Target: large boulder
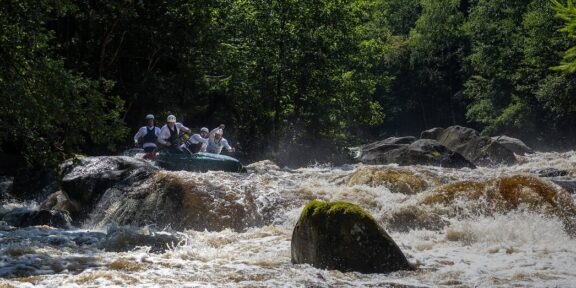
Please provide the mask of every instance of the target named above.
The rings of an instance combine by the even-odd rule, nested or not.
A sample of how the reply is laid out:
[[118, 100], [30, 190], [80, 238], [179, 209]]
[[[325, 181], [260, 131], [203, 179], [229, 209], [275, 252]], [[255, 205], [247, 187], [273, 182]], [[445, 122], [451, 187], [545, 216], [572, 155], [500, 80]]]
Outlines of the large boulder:
[[[174, 229], [219, 230], [228, 229], [241, 230], [260, 224], [261, 218], [250, 189], [245, 189], [244, 182], [235, 178], [235, 174], [219, 172], [218, 176], [202, 173], [161, 171], [146, 161], [124, 156], [112, 157], [87, 157], [75, 162], [66, 163], [63, 168], [62, 194], [55, 194], [42, 204], [45, 208], [72, 210], [75, 222], [82, 221], [88, 225], [96, 227], [103, 227], [112, 223], [123, 225], [143, 226], [153, 224], [159, 227], [170, 227]], [[240, 185], [222, 185], [222, 181], [238, 181]]]
[[1, 220], [4, 221], [10, 225], [16, 227], [25, 227], [41, 225], [45, 225], [60, 228], [69, 228], [71, 224], [71, 218], [67, 211], [51, 210], [34, 210], [18, 209], [14, 209], [1, 216]]
[[349, 203], [339, 202], [328, 203], [317, 201], [312, 201], [306, 205], [293, 231], [291, 245], [291, 254], [292, 262], [296, 264], [310, 264], [318, 268], [327, 269], [336, 269], [342, 271], [357, 271], [363, 273], [384, 273], [402, 270], [411, 270], [412, 267], [398, 246], [384, 230], [369, 214], [357, 206]]
[[250, 190], [234, 187], [234, 185], [222, 185], [222, 181], [234, 181], [233, 178], [226, 179], [223, 175], [214, 182], [214, 176], [187, 172], [176, 172], [162, 171], [143, 181], [137, 182], [130, 185], [117, 185], [110, 188], [101, 197], [87, 220], [88, 225], [102, 227], [112, 223], [123, 225], [141, 226], [153, 224], [159, 227], [170, 227], [177, 230], [188, 229], [218, 231], [229, 228], [237, 231], [241, 231], [260, 224], [261, 218]]
[[434, 140], [426, 139], [421, 139], [415, 141], [410, 144], [404, 144], [394, 149], [387, 150], [371, 150], [363, 153], [359, 159], [362, 162], [368, 164], [387, 164], [394, 163], [405, 166], [408, 165], [428, 165], [455, 168], [464, 168], [462, 167], [474, 168], [473, 164], [461, 155], [452, 151], [443, 145]]
[[506, 148], [510, 150], [516, 154], [519, 155], [531, 154], [534, 153], [534, 150], [519, 139], [510, 137], [508, 136], [503, 135], [501, 136], [496, 136], [492, 137], [492, 139]]
[[465, 157], [468, 160], [476, 165], [482, 165], [480, 166], [501, 164], [510, 165], [516, 164], [516, 158], [513, 152], [491, 138], [480, 136], [476, 130], [470, 128], [459, 126], [452, 126], [447, 128], [439, 135], [437, 140], [442, 144]]
[[63, 192], [79, 213], [85, 214], [91, 210], [93, 206], [105, 191], [115, 185], [129, 185], [148, 178], [155, 173], [158, 169], [146, 161], [126, 156], [104, 156], [102, 157], [88, 157], [67, 161], [61, 166], [62, 174], [61, 188]]
[[358, 153], [358, 157], [370, 158], [371, 155], [377, 155], [392, 150], [403, 147], [412, 143], [418, 139], [410, 135], [405, 137], [392, 137], [379, 141], [364, 145], [360, 147]]

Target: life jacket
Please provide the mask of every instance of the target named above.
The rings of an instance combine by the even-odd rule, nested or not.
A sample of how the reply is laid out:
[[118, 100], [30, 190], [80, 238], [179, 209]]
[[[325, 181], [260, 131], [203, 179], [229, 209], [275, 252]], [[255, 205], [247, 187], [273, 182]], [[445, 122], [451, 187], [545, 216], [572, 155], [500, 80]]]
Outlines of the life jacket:
[[147, 132], [147, 134], [142, 137], [142, 142], [145, 143], [156, 143], [158, 137], [155, 132], [156, 128], [157, 127], [152, 127], [152, 129], [150, 129], [147, 127], [146, 126]]
[[176, 147], [179, 146], [180, 143], [179, 132], [176, 126], [175, 126], [173, 130], [168, 126], [167, 127], [170, 133], [170, 138], [166, 140], [171, 143], [172, 147]]
[[204, 144], [200, 142], [198, 143], [196, 143], [186, 142], [186, 148], [192, 153], [196, 153], [200, 152], [202, 147]]

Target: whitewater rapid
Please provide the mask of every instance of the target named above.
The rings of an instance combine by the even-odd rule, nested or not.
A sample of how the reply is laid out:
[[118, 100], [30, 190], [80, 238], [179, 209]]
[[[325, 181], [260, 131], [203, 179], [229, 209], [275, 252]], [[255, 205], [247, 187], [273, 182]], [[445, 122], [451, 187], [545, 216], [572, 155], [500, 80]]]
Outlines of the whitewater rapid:
[[[255, 226], [246, 229], [215, 231], [174, 230], [153, 225], [142, 227], [118, 226], [102, 222], [106, 215], [94, 215], [80, 227], [66, 230], [43, 226], [15, 228], [0, 222], [0, 287], [83, 287], [88, 286], [133, 287], [196, 287], [203, 286], [236, 287], [525, 287], [575, 287], [576, 280], [576, 238], [570, 236], [566, 228], [566, 219], [528, 207], [505, 211], [482, 212], [480, 200], [460, 200], [447, 206], [420, 204], [424, 196], [441, 185], [465, 180], [481, 182], [504, 176], [531, 175], [544, 168], [553, 168], [569, 172], [570, 177], [576, 177], [576, 152], [561, 153], [538, 153], [523, 157], [520, 164], [510, 167], [453, 169], [424, 166], [402, 167], [428, 183], [428, 187], [420, 193], [399, 193], [383, 186], [351, 185], [349, 181], [352, 174], [366, 168], [399, 168], [394, 165], [381, 166], [347, 165], [338, 167], [320, 166], [292, 170], [280, 168], [267, 160], [250, 165], [248, 174], [217, 172], [200, 173], [182, 172], [164, 172], [197, 183], [217, 183], [214, 189], [236, 195], [251, 195], [260, 219]], [[369, 211], [389, 233], [417, 270], [385, 274], [365, 274], [322, 270], [306, 265], [293, 265], [290, 261], [290, 241], [292, 230], [305, 203], [314, 199], [352, 202]], [[38, 203], [4, 203], [0, 209], [34, 208]], [[415, 226], [409, 226], [400, 216], [413, 214], [419, 217]], [[104, 207], [94, 213], [107, 214]]]

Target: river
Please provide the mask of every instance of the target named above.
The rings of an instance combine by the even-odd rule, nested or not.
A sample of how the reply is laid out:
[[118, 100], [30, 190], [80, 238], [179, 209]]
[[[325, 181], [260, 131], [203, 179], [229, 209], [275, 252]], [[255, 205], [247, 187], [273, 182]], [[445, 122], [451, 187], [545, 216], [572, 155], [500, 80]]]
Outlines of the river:
[[[538, 153], [523, 157], [521, 164], [509, 167], [456, 169], [422, 166], [401, 167], [427, 183], [427, 188], [418, 193], [398, 193], [384, 186], [352, 185], [349, 180], [353, 173], [365, 168], [398, 169], [395, 165], [382, 166], [350, 165], [337, 167], [319, 166], [291, 170], [279, 168], [267, 161], [252, 164], [247, 174], [216, 172], [201, 173], [168, 172], [196, 183], [215, 182], [224, 193], [243, 194], [249, 191], [260, 219], [258, 225], [237, 231], [230, 229], [219, 231], [175, 231], [168, 227], [147, 226], [143, 227], [120, 226], [93, 220], [103, 215], [96, 215], [75, 229], [57, 229], [44, 226], [14, 228], [0, 222], [0, 287], [93, 287], [97, 286], [120, 287], [200, 287], [207, 286], [230, 287], [540, 287], [574, 287], [576, 280], [576, 239], [567, 232], [566, 219], [529, 205], [520, 205], [511, 209], [489, 209], [484, 199], [461, 199], [446, 205], [423, 205], [421, 200], [440, 185], [466, 180], [481, 182], [509, 175], [531, 175], [540, 168], [556, 168], [576, 177], [576, 152], [560, 153]], [[290, 242], [292, 230], [306, 201], [312, 200], [347, 201], [357, 204], [371, 213], [389, 233], [417, 270], [384, 274], [365, 274], [317, 269], [308, 265], [292, 265], [290, 257]], [[2, 203], [1, 209], [35, 208], [39, 203], [11, 203]], [[157, 239], [161, 248], [137, 245], [142, 237]], [[403, 220], [402, 214], [419, 219], [415, 225]], [[178, 241], [164, 245], [163, 237], [169, 237]], [[107, 213], [105, 207], [93, 213]]]

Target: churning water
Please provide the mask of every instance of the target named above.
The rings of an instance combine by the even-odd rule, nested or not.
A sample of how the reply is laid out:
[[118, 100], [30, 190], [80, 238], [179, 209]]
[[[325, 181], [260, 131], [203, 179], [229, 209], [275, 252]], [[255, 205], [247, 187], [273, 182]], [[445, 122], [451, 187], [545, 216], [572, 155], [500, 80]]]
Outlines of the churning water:
[[[270, 287], [283, 286], [308, 287], [572, 287], [576, 285], [576, 245], [574, 195], [535, 175], [538, 170], [549, 168], [567, 171], [569, 176], [576, 177], [576, 152], [562, 153], [539, 153], [524, 157], [519, 165], [509, 167], [466, 169], [452, 169], [423, 166], [406, 167], [353, 165], [338, 167], [312, 167], [294, 170], [282, 169], [267, 161], [252, 164], [247, 174], [218, 172], [200, 173], [178, 172], [160, 172], [199, 186], [210, 184], [205, 193], [226, 193], [236, 205], [247, 205], [245, 214], [258, 215], [242, 225], [218, 231], [175, 230], [155, 225], [140, 227], [115, 225], [110, 205], [100, 205], [81, 228], [66, 230], [40, 226], [17, 229], [0, 223], [0, 287], [60, 287], [94, 286], [187, 287], [208, 286], [231, 287]], [[389, 233], [417, 269], [387, 274], [364, 274], [322, 270], [306, 265], [290, 264], [290, 241], [292, 230], [305, 203], [313, 199], [350, 201], [369, 211]], [[37, 204], [31, 203], [5, 203], [1, 209], [13, 209]], [[230, 214], [225, 205], [217, 207], [222, 214]], [[238, 223], [212, 217], [219, 223]]]

